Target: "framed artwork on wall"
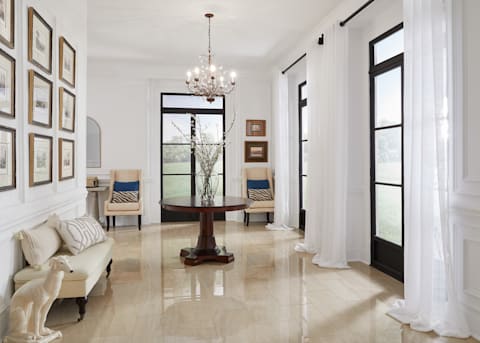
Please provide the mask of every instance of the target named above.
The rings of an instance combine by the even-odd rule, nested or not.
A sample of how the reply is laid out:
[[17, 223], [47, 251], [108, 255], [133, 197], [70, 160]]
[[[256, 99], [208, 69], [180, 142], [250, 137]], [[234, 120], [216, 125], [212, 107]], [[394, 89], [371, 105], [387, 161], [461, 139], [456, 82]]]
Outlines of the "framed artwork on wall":
[[260, 141], [245, 141], [245, 162], [268, 162], [268, 142]]
[[75, 160], [75, 156], [74, 141], [66, 139], [60, 138], [58, 139], [59, 146], [59, 178], [61, 181], [74, 178]]
[[53, 139], [50, 137], [32, 133], [29, 133], [29, 181], [30, 187], [51, 183], [52, 181], [52, 147]]
[[14, 23], [15, 19], [15, 0], [0, 0], [0, 42], [10, 48], [14, 48], [15, 27]]
[[16, 161], [15, 130], [7, 127], [0, 126], [0, 191], [4, 191], [14, 189], [16, 188]]
[[70, 86], [75, 87], [76, 58], [76, 52], [75, 50], [64, 37], [60, 37], [59, 42], [59, 78], [63, 81], [70, 85]]
[[76, 100], [75, 95], [64, 88], [60, 86], [59, 91], [59, 128], [67, 131], [74, 132], [75, 128], [75, 104]]
[[29, 7], [28, 12], [28, 60], [35, 65], [47, 73], [51, 74], [52, 68], [52, 29], [33, 7]]
[[0, 114], [6, 116], [11, 117], [15, 117], [15, 59], [0, 49]]
[[31, 69], [29, 72], [29, 123], [40, 126], [51, 128], [52, 126], [52, 94], [53, 86], [52, 82], [42, 76]]
[[246, 136], [266, 136], [266, 120], [247, 120], [246, 123]]

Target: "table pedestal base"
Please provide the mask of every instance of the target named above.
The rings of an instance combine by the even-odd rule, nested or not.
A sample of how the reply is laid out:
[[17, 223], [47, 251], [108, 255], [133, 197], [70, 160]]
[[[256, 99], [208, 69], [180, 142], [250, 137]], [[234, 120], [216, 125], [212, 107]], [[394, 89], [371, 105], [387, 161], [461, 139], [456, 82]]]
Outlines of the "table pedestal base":
[[229, 263], [234, 261], [234, 257], [233, 253], [227, 252], [225, 246], [218, 246], [214, 249], [209, 249], [187, 248], [181, 249], [180, 256], [185, 258], [184, 263], [186, 265], [190, 265], [192, 266], [200, 264], [207, 261], [213, 261], [223, 263]]

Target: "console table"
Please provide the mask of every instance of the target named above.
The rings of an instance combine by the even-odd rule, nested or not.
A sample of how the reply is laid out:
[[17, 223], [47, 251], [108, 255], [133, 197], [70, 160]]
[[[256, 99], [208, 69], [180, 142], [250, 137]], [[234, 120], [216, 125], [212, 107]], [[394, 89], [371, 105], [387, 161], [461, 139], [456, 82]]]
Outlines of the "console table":
[[194, 248], [190, 247], [181, 249], [180, 256], [185, 257], [184, 264], [189, 265], [197, 265], [206, 261], [214, 261], [224, 263], [228, 263], [234, 261], [234, 257], [233, 253], [227, 252], [225, 246], [217, 246], [214, 235], [214, 213], [220, 213], [230, 211], [243, 210], [249, 206], [251, 200], [237, 197], [221, 196], [217, 196], [213, 203], [205, 203], [201, 201], [200, 197], [184, 197], [163, 199], [160, 203], [165, 210], [181, 212], [199, 213], [200, 217], [200, 233], [198, 237], [197, 246]]

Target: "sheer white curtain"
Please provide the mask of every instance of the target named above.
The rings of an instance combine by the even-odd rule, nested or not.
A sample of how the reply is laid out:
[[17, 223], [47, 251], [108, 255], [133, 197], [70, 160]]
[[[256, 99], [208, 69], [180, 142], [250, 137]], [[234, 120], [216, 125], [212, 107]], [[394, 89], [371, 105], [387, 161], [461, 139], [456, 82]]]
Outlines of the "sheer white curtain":
[[290, 150], [295, 147], [290, 144], [289, 133], [289, 108], [288, 101], [289, 97], [288, 90], [288, 77], [278, 72], [274, 79], [273, 88], [273, 127], [274, 137], [273, 141], [274, 147], [275, 199], [274, 197], [275, 204], [274, 223], [265, 227], [270, 230], [290, 230], [292, 212], [290, 205], [290, 197], [297, 195], [291, 193], [290, 181], [291, 183]]
[[458, 299], [453, 269], [452, 234], [449, 223], [449, 199], [448, 195], [449, 167], [449, 122], [451, 115], [447, 101], [449, 97], [448, 84], [450, 78], [448, 73], [449, 53], [448, 35], [451, 18], [451, 0], [404, 0], [405, 60], [405, 210], [405, 300], [398, 302], [388, 314], [420, 331], [434, 331], [441, 336], [467, 337], [471, 335]]
[[315, 253], [312, 262], [322, 267], [339, 268], [348, 268], [346, 256], [346, 228], [348, 148], [347, 104], [348, 98], [346, 81], [348, 70], [348, 30], [335, 23], [325, 31], [325, 44], [321, 46], [317, 45], [311, 46], [307, 52], [307, 79], [310, 135], [309, 140], [310, 156], [314, 157], [309, 160], [307, 199], [309, 206], [306, 210], [305, 242], [297, 245], [295, 250]]

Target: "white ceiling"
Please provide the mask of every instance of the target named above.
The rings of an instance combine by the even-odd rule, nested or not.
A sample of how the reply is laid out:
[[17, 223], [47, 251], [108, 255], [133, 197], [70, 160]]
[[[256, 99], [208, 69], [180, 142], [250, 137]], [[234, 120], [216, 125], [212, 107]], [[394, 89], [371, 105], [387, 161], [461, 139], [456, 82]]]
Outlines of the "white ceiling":
[[135, 0], [88, 0], [88, 36], [89, 56], [100, 58], [116, 58], [124, 60], [154, 60], [165, 65], [193, 65], [197, 63], [196, 55], [207, 53], [207, 21], [203, 13], [212, 12], [216, 15], [212, 22], [213, 50], [217, 58], [226, 68], [239, 65], [246, 66], [266, 65], [302, 38], [302, 34], [312, 29], [341, 0]]

